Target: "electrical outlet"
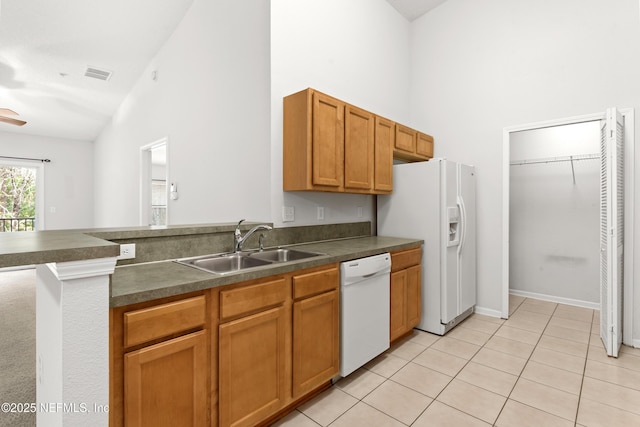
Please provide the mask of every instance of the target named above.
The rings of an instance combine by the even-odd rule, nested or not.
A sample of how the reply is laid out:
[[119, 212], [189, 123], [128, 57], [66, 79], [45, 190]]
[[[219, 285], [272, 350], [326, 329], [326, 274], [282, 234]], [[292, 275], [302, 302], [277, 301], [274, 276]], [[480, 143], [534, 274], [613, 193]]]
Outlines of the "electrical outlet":
[[294, 222], [295, 220], [295, 211], [293, 206], [283, 206], [282, 209], [282, 221], [285, 222]]
[[127, 259], [131, 259], [135, 258], [135, 243], [131, 244], [121, 244], [120, 247], [120, 256], [117, 258], [121, 260]]
[[358, 206], [357, 209], [357, 217], [361, 218], [362, 216], [363, 218], [363, 208], [362, 206]]
[[320, 220], [324, 220], [324, 216], [325, 212], [324, 211], [324, 207], [319, 207], [321, 206], [317, 207], [317, 219]]

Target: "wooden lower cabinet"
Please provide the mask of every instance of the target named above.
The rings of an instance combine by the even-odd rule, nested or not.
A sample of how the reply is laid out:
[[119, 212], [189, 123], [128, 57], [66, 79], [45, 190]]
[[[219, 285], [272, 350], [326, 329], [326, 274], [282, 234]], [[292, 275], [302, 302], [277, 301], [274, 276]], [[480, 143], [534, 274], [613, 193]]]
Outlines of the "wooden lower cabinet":
[[286, 318], [284, 307], [279, 307], [223, 324], [219, 328], [219, 410], [221, 426], [252, 426], [278, 411], [286, 403], [286, 363], [287, 351], [285, 338], [286, 328], [289, 323]]
[[390, 285], [390, 341], [392, 342], [406, 334], [419, 324], [421, 316], [421, 290], [422, 282], [421, 255], [421, 249], [418, 248], [392, 254], [392, 269]]
[[310, 393], [328, 383], [339, 371], [339, 271], [336, 263], [281, 275], [258, 279], [219, 292], [221, 322], [218, 331], [218, 396], [219, 427], [257, 426], [261, 425]]
[[407, 324], [407, 318], [406, 314], [407, 310], [407, 276], [406, 271], [402, 270], [391, 274], [390, 295], [390, 341], [393, 341], [406, 333], [408, 329]]
[[265, 425], [293, 408], [312, 393], [329, 386], [330, 380], [339, 373], [339, 266], [335, 263], [173, 297], [110, 309], [110, 427], [154, 426], [232, 427]]
[[182, 426], [203, 426], [207, 419], [207, 379], [208, 373], [207, 348], [207, 339], [204, 331], [200, 331], [125, 354], [124, 359], [124, 423], [126, 427], [145, 426], [165, 426], [169, 427]]
[[329, 292], [295, 302], [293, 308], [293, 394], [294, 400], [315, 389], [339, 373], [339, 319], [340, 315], [339, 290]]
[[407, 326], [411, 330], [419, 324], [421, 317], [421, 301], [422, 272], [421, 265], [411, 267], [406, 270], [407, 274], [407, 303], [406, 308]]

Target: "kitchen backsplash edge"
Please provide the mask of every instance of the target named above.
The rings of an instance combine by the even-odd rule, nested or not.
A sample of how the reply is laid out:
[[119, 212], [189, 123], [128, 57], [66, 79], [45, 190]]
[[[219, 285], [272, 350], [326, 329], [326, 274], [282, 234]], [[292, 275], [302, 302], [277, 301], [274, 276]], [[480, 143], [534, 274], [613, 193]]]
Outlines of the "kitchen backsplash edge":
[[[119, 244], [136, 243], [136, 255], [135, 259], [119, 260], [117, 265], [124, 265], [151, 262], [232, 251], [233, 242], [233, 231], [236, 227], [227, 225], [218, 227], [214, 226], [193, 226], [198, 230], [192, 230], [187, 227], [182, 227], [172, 232], [166, 229], [158, 230], [149, 230], [142, 233], [97, 232], [86, 233]], [[247, 241], [244, 249], [253, 249], [258, 247], [258, 238], [261, 233], [265, 235], [263, 242], [265, 247], [271, 247], [338, 239], [371, 236], [371, 221], [315, 225], [275, 228], [270, 231], [254, 233]], [[250, 228], [258, 223], [243, 223], [241, 228], [244, 234]]]

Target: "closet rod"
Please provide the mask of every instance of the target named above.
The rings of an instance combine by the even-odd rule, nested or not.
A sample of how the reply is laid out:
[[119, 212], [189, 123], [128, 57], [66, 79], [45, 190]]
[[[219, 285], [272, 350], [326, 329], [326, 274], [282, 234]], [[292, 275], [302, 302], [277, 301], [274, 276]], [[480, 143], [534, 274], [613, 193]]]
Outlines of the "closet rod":
[[20, 157], [4, 156], [0, 156], [0, 158], [10, 159], [19, 160], [38, 161], [42, 162], [43, 163], [50, 163], [51, 161], [50, 159], [46, 159], [28, 158]]
[[582, 160], [586, 160], [599, 159], [601, 154], [595, 153], [593, 154], [579, 155], [558, 157], [546, 158], [535, 159], [514, 161], [510, 162], [510, 165], [519, 165], [538, 164], [547, 163], [568, 162], [572, 162]]

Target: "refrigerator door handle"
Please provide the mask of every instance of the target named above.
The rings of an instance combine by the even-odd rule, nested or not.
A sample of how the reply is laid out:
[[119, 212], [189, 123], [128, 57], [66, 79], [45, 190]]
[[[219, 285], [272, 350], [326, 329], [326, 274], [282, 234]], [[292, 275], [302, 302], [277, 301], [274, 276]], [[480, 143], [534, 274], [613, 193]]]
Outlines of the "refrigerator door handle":
[[464, 200], [461, 196], [457, 196], [457, 204], [459, 208], [461, 217], [460, 220], [460, 229], [461, 227], [460, 233], [461, 233], [460, 237], [460, 241], [457, 250], [458, 257], [460, 257], [461, 252], [462, 252], [466, 237], [466, 210]]

